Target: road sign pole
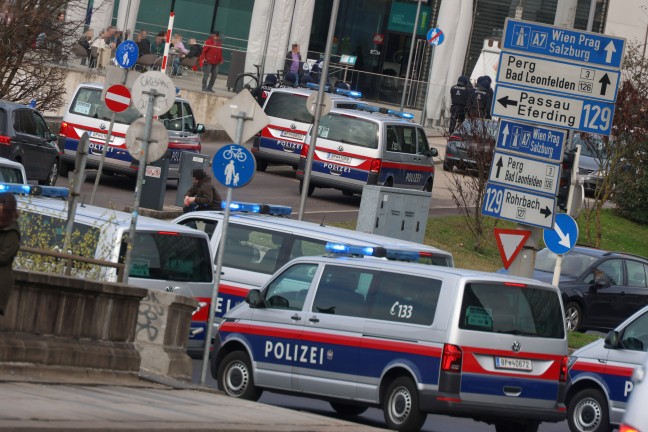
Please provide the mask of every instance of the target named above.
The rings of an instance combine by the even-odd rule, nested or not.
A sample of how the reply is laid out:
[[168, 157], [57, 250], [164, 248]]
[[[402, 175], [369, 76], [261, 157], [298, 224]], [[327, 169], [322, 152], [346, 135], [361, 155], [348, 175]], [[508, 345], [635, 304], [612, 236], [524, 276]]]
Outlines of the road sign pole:
[[151, 132], [155, 98], [164, 95], [153, 89], [142, 92], [148, 96], [148, 102], [145, 120], [144, 136], [142, 140], [143, 146], [143, 156], [141, 160], [138, 169], [137, 179], [135, 189], [135, 196], [130, 227], [129, 231], [126, 254], [124, 264], [124, 275], [122, 279], [124, 283], [127, 283], [130, 271], [130, 267], [135, 234], [141, 196], [141, 191], [148, 158], [149, 144]]
[[509, 269], [509, 274], [524, 277], [531, 277], [533, 272], [536, 254], [539, 244], [539, 240], [542, 232], [542, 228], [533, 227], [522, 224], [517, 224], [517, 230], [526, 230], [531, 231], [531, 234], [525, 243], [521, 252], [515, 258]]
[[[209, 360], [209, 354], [211, 350], [211, 343], [213, 332], [213, 328], [216, 311], [216, 306], [218, 295], [225, 245], [230, 214], [230, 206], [232, 199], [232, 187], [228, 187], [227, 191], [225, 211], [222, 227], [221, 239], [218, 250], [216, 267], [215, 272], [215, 281], [212, 293], [207, 330], [203, 355], [203, 360], [200, 380], [200, 384], [205, 384]], [[235, 142], [240, 145], [242, 138], [244, 126], [244, 122], [249, 119], [245, 112], [238, 112], [231, 117], [237, 118], [237, 129], [235, 138]]]
[[562, 266], [563, 256], [562, 254], [558, 255], [557, 255], [552, 281], [553, 286], [558, 286], [560, 277], [561, 270]]

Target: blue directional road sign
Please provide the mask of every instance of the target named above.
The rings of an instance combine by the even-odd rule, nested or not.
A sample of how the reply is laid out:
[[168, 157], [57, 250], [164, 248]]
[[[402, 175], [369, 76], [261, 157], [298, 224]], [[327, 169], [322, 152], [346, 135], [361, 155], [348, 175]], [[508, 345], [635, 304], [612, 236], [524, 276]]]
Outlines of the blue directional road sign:
[[577, 243], [579, 232], [578, 226], [573, 218], [569, 214], [561, 213], [556, 215], [553, 229], [546, 228], [543, 233], [543, 238], [546, 245], [551, 251], [558, 255], [562, 255], [571, 251]]
[[492, 109], [493, 116], [508, 118], [587, 132], [590, 133], [610, 135], [614, 113], [614, 104], [605, 102], [562, 96], [542, 91], [538, 91], [532, 88], [518, 88], [498, 83], [495, 92]]
[[554, 162], [562, 162], [565, 140], [567, 133], [565, 130], [537, 126], [505, 120], [501, 120], [495, 149], [507, 151], [511, 151], [533, 157]]
[[516, 189], [503, 186], [489, 182], [486, 188], [482, 210], [483, 215], [504, 219], [519, 223], [545, 228], [551, 228], [553, 225], [556, 198], [531, 192]]
[[235, 188], [243, 187], [251, 181], [254, 175], [256, 168], [256, 162], [251, 152], [241, 145], [233, 144], [227, 144], [218, 151], [214, 156], [212, 163], [212, 169], [217, 180], [222, 184], [228, 187]]
[[123, 68], [129, 69], [133, 67], [137, 61], [139, 55], [139, 51], [138, 47], [134, 41], [130, 40], [125, 40], [118, 46], [116, 51], [115, 58], [118, 64]]
[[511, 19], [507, 18], [505, 26], [503, 41], [503, 49], [522, 51], [550, 57], [611, 67], [620, 68], [625, 47], [625, 39], [606, 35], [574, 30], [532, 22]]

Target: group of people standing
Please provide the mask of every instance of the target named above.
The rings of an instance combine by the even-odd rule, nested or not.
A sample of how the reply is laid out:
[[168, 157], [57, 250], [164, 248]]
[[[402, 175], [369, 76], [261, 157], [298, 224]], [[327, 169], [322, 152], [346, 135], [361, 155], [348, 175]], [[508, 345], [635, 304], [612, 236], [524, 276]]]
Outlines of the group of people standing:
[[451, 99], [449, 133], [452, 134], [457, 126], [462, 123], [467, 118], [491, 118], [491, 106], [493, 98], [493, 91], [491, 87], [492, 79], [488, 76], [482, 76], [477, 79], [475, 88], [473, 87], [468, 77], [463, 75], [459, 77], [457, 84], [451, 87], [450, 92]]

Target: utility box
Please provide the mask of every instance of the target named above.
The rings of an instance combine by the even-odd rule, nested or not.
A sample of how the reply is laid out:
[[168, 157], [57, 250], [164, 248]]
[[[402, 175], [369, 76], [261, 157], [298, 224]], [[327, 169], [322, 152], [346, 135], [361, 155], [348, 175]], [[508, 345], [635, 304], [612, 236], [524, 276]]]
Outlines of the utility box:
[[363, 232], [377, 234], [423, 244], [428, 217], [432, 193], [407, 189], [368, 185], [363, 187], [362, 196], [356, 230]]
[[186, 193], [193, 184], [193, 169], [201, 169], [211, 177], [211, 163], [210, 156], [191, 152], [180, 152], [179, 171], [179, 177], [175, 205], [182, 207], [184, 203], [184, 198]]
[[161, 211], [163, 210], [170, 159], [166, 154], [156, 161], [147, 164], [143, 180], [140, 205], [145, 208]]
[[245, 72], [246, 52], [242, 52], [234, 50], [231, 53], [227, 82], [226, 86], [228, 90], [232, 90], [236, 92], [240, 91], [240, 89], [235, 89], [235, 83], [239, 75]]

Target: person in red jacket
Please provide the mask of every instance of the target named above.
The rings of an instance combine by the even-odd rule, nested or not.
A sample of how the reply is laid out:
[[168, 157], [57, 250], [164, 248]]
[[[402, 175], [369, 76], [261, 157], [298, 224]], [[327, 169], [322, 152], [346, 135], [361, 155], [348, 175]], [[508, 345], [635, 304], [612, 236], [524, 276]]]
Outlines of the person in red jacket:
[[209, 35], [211, 36], [205, 42], [201, 55], [203, 59], [203, 68], [202, 91], [213, 92], [213, 88], [218, 72], [218, 66], [223, 63], [222, 48], [219, 32], [215, 32]]

